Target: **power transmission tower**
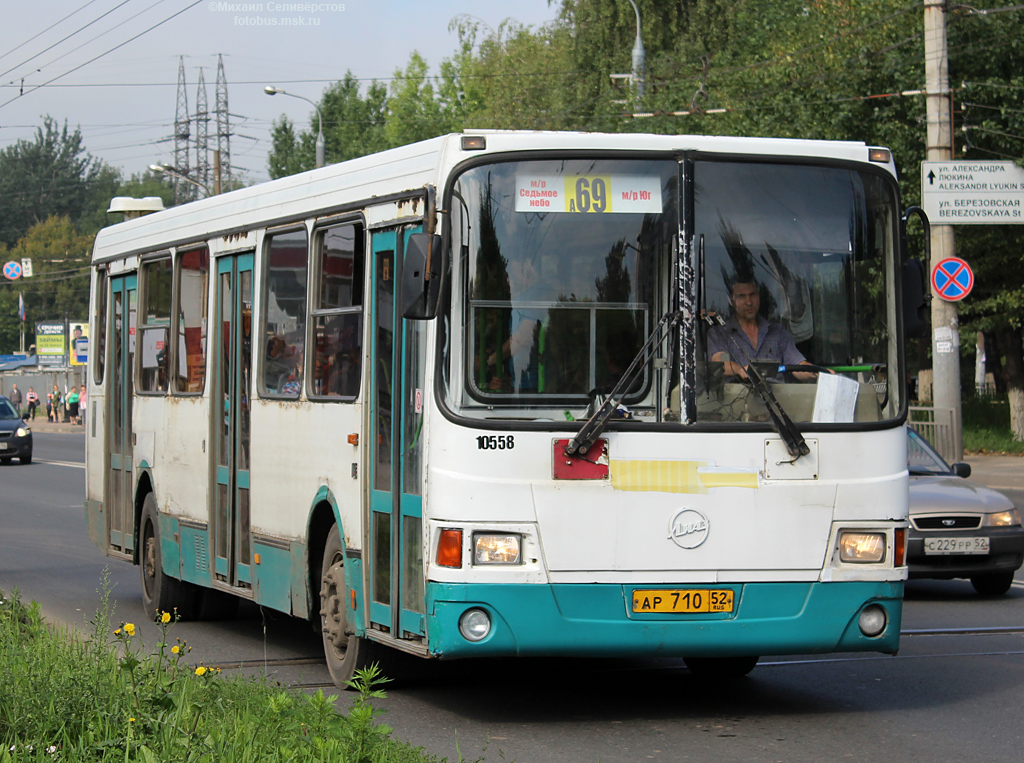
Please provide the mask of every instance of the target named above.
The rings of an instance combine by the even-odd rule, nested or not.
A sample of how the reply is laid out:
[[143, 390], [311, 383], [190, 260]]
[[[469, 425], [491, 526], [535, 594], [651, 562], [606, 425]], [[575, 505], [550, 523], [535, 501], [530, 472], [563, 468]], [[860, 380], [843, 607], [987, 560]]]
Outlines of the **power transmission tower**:
[[198, 74], [197, 94], [196, 133], [196, 182], [208, 189], [210, 185], [210, 167], [208, 149], [208, 123], [209, 119], [204, 75], [201, 67]]
[[220, 173], [219, 182], [215, 183], [223, 191], [232, 189], [230, 146], [230, 130], [228, 104], [228, 92], [222, 57], [219, 53], [216, 80], [216, 111], [217, 149], [219, 153], [219, 161]]
[[[190, 122], [185, 85], [185, 71], [183, 57], [179, 57], [179, 65], [177, 89], [177, 98], [174, 137], [174, 168], [177, 176], [189, 177], [189, 156]], [[187, 202], [193, 197], [192, 185], [175, 176], [174, 181], [174, 194], [175, 204]]]

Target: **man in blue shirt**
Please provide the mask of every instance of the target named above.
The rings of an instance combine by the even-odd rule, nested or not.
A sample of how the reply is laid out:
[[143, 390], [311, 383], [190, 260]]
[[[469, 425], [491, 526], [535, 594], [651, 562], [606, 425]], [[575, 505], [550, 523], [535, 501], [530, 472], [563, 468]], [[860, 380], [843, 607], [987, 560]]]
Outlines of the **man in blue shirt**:
[[[760, 303], [759, 286], [753, 279], [735, 281], [731, 286], [730, 299], [732, 314], [723, 326], [714, 326], [708, 333], [708, 349], [712, 361], [724, 361], [724, 375], [747, 379], [744, 367], [754, 360], [770, 362], [788, 366], [806, 364], [806, 360], [796, 347], [793, 338], [780, 324], [768, 321], [759, 315]], [[816, 375], [812, 372], [794, 372], [794, 377], [801, 380], [811, 380]]]

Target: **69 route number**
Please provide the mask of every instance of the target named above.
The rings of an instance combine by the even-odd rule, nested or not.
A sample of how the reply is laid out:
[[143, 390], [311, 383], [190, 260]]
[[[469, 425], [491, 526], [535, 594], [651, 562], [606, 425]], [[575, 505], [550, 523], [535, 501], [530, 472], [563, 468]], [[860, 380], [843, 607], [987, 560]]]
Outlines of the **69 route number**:
[[476, 437], [479, 450], [510, 450], [514, 448], [514, 435], [487, 435]]

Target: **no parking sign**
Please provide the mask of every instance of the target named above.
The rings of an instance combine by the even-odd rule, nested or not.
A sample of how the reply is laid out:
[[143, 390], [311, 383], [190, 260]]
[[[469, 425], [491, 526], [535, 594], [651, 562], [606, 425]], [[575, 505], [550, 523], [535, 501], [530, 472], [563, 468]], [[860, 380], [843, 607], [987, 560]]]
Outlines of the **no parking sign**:
[[15, 280], [21, 277], [22, 273], [22, 267], [17, 261], [8, 261], [3, 267], [3, 273], [6, 278], [10, 280]]
[[932, 271], [931, 280], [932, 286], [936, 294], [944, 300], [953, 302], [961, 300], [969, 294], [973, 287], [974, 279], [972, 270], [964, 260], [954, 257], [950, 257], [939, 262]]

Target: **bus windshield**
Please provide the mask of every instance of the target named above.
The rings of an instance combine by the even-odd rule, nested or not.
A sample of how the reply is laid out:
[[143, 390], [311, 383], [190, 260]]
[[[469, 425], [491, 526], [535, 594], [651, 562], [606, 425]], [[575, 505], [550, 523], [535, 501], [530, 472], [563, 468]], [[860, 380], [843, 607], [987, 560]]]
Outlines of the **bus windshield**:
[[[576, 159], [508, 162], [471, 167], [456, 178], [451, 195], [453, 291], [444, 379], [446, 400], [453, 411], [472, 418], [565, 421], [584, 417], [589, 406], [612, 391], [660, 319], [682, 305], [690, 317], [647, 355], [621, 387], [621, 418], [633, 421], [687, 421], [701, 423], [769, 422], [762, 396], [750, 385], [746, 370], [753, 364], [792, 420], [832, 424], [878, 422], [898, 415], [896, 308], [893, 287], [898, 207], [894, 181], [888, 175], [843, 167], [761, 161], [695, 160], [684, 167], [677, 159]], [[679, 195], [682, 172], [690, 173], [692, 193]], [[691, 266], [692, 277], [680, 279], [680, 258]]]

